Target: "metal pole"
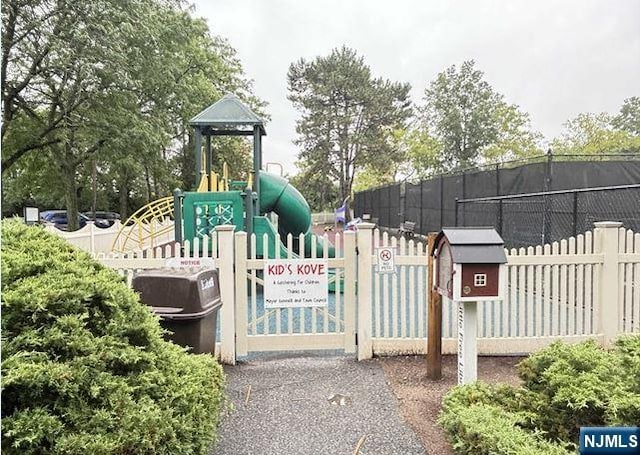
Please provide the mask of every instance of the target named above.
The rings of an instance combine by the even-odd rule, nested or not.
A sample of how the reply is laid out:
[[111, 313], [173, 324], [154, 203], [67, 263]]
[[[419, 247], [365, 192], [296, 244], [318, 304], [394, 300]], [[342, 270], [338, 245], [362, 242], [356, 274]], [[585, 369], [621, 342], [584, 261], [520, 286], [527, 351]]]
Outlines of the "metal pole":
[[247, 233], [247, 247], [251, 255], [251, 236], [253, 232], [253, 190], [250, 188], [248, 186], [243, 194], [244, 198], [245, 210], [245, 229]]
[[573, 234], [571, 234], [575, 237], [577, 236], [578, 226], [578, 219], [577, 221], [578, 213], [578, 192], [573, 192], [573, 226], [572, 224], [573, 230]]
[[194, 136], [195, 170], [195, 189], [197, 189], [200, 183], [201, 172], [202, 168], [201, 158], [202, 152], [201, 153], [202, 143], [202, 133], [199, 126], [198, 128], [196, 125], [194, 133], [195, 137]]
[[465, 199], [466, 197], [466, 171], [463, 171], [462, 176], [462, 199]]
[[442, 174], [440, 176], [440, 231], [444, 225], [444, 182], [443, 180], [444, 178]]
[[501, 168], [499, 163], [497, 164], [496, 165], [496, 196], [501, 196], [501, 183], [500, 174]]
[[174, 200], [174, 224], [175, 222], [174, 231], [174, 238], [176, 243], [182, 243], [182, 193], [180, 189], [176, 188], [173, 192]]
[[458, 206], [459, 200], [456, 196], [455, 201], [455, 226], [458, 227]]
[[[548, 245], [551, 241], [551, 202], [548, 195], [544, 195], [543, 198], [544, 207], [543, 218], [543, 243]], [[553, 157], [551, 149], [549, 147], [547, 154], [547, 159], [545, 173], [544, 191], [551, 191], [552, 183], [552, 161]]]
[[503, 231], [503, 201], [499, 199], [498, 218], [498, 232], [502, 237]]
[[255, 202], [255, 213], [260, 216], [260, 171], [262, 163], [261, 139], [260, 132], [260, 127], [257, 125], [255, 125], [253, 131], [254, 144], [253, 145], [253, 157], [254, 189], [258, 196]]
[[419, 212], [420, 220], [420, 232], [421, 234], [425, 234], [425, 230], [423, 224], [423, 213], [424, 201], [423, 196], [424, 198], [423, 183], [424, 183], [421, 179], [420, 184], [420, 208]]
[[207, 133], [206, 138], [206, 153], [205, 157], [206, 161], [206, 170], [208, 183], [208, 187], [209, 191], [216, 191], [218, 188], [212, 188], [211, 185], [212, 157], [211, 135]]
[[547, 152], [547, 159], [545, 173], [544, 191], [552, 191], [552, 169], [553, 153], [550, 147]]
[[406, 186], [405, 182], [401, 183], [400, 182], [399, 189], [400, 202], [399, 206], [400, 210], [399, 216], [400, 214], [400, 221], [402, 222], [406, 221]]

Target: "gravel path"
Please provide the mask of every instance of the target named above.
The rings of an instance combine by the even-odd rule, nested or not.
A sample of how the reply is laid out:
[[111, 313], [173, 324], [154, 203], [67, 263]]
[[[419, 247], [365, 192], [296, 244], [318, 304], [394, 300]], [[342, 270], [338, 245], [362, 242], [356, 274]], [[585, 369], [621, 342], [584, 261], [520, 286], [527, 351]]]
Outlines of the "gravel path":
[[[432, 380], [427, 378], [426, 360], [424, 356], [404, 356], [381, 358], [377, 360], [384, 370], [393, 392], [397, 398], [401, 412], [406, 422], [416, 433], [430, 455], [453, 455], [452, 447], [446, 439], [444, 431], [437, 422], [443, 397], [457, 383], [457, 357], [453, 355], [444, 355], [442, 365], [442, 380]], [[516, 364], [523, 358], [519, 357], [478, 357], [478, 379], [490, 383], [507, 383], [515, 386], [519, 384], [519, 379], [517, 375]]]
[[[351, 357], [306, 354], [294, 357], [289, 354], [287, 358], [275, 356], [249, 361], [233, 367], [225, 367], [228, 379], [228, 394], [235, 408], [224, 417], [220, 432], [220, 440], [212, 453], [221, 455], [242, 454], [310, 454], [353, 454], [360, 441], [359, 454], [396, 455], [424, 454], [425, 450], [414, 433], [404, 422], [400, 414], [397, 401], [390, 390], [380, 363], [376, 361], [357, 362]], [[329, 398], [335, 395], [334, 402], [343, 401], [344, 405], [331, 403]]]

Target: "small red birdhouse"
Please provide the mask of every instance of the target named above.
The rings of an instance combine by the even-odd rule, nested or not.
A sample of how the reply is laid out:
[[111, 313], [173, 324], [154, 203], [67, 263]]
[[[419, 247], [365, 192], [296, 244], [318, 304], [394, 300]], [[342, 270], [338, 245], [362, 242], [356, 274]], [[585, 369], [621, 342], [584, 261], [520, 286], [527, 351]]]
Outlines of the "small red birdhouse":
[[458, 228], [444, 228], [437, 236], [431, 253], [435, 259], [435, 287], [440, 294], [455, 301], [486, 301], [502, 299], [502, 288], [506, 278], [504, 265], [507, 261], [502, 238], [492, 227], [460, 227]]

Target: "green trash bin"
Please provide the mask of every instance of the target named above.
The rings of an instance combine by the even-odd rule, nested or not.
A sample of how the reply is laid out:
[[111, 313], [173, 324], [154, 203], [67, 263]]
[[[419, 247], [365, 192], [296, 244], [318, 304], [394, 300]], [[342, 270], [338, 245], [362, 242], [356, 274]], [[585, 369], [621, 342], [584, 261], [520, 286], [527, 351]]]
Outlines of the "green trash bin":
[[133, 289], [139, 293], [142, 302], [151, 307], [154, 313], [159, 316], [161, 326], [173, 333], [166, 336], [168, 340], [185, 347], [189, 347], [193, 353], [214, 353], [216, 338], [216, 323], [218, 311], [222, 304], [220, 294], [219, 282], [217, 270], [171, 269], [165, 268], [147, 270], [139, 273], [133, 280]]

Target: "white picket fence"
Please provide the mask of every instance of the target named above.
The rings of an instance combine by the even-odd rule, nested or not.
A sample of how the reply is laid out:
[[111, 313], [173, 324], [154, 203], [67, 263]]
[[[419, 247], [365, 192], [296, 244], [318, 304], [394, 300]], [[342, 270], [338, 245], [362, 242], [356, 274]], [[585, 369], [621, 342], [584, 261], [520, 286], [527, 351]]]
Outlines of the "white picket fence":
[[[46, 230], [63, 238], [73, 245], [90, 253], [94, 254], [111, 252], [115, 241], [116, 241], [115, 247], [120, 251], [122, 247], [122, 237], [118, 238], [118, 234], [123, 226], [119, 219], [111, 227], [105, 228], [96, 227], [93, 222], [89, 222], [82, 228], [78, 230], [69, 232], [60, 230], [51, 224], [44, 225]], [[175, 223], [169, 218], [162, 222], [154, 222], [154, 226], [140, 226], [140, 229], [155, 232], [163, 231], [167, 227], [171, 226]], [[174, 240], [174, 235], [172, 231], [154, 237], [155, 244], [160, 245]]]
[[[568, 342], [577, 342], [592, 337], [605, 345], [622, 333], [637, 332], [640, 328], [640, 235], [621, 228], [619, 223], [596, 223], [596, 230], [548, 245], [509, 250], [507, 254], [507, 282], [504, 290], [505, 300], [478, 303], [478, 316], [479, 354], [504, 354], [529, 353], [559, 339]], [[374, 245], [398, 247], [399, 256], [395, 257], [400, 270], [392, 276], [379, 274], [374, 278], [373, 305], [374, 322], [373, 339], [375, 354], [426, 353], [426, 325], [422, 321], [428, 317], [424, 288], [427, 282], [426, 267], [416, 267], [408, 262], [414, 255], [425, 256], [424, 250], [402, 240], [390, 239], [383, 233], [381, 241], [374, 232]], [[455, 353], [457, 346], [456, 309], [453, 302], [443, 299], [443, 353]], [[415, 287], [418, 291], [416, 295], [410, 293]]]
[[[349, 232], [336, 236], [336, 258], [329, 258], [326, 246], [324, 252], [336, 286], [328, 308], [285, 309], [264, 310], [261, 271], [267, 261], [256, 257], [256, 241], [269, 241], [252, 236], [249, 243], [245, 232], [233, 233], [233, 226], [218, 226], [210, 250], [204, 249], [202, 255], [216, 259], [219, 268], [223, 304], [220, 319], [220, 354], [223, 361], [234, 364], [236, 358], [255, 351], [317, 349], [343, 349], [347, 352], [357, 352], [358, 359], [405, 353], [425, 354], [427, 331], [427, 252], [422, 242], [391, 237], [374, 229], [372, 224], [362, 223], [356, 233]], [[575, 342], [591, 338], [606, 346], [621, 334], [640, 331], [640, 235], [622, 228], [620, 223], [598, 222], [594, 231], [553, 244], [508, 251], [508, 279], [504, 290], [505, 300], [480, 303], [478, 313], [479, 354], [492, 355], [529, 353], [556, 340]], [[177, 246], [124, 255], [97, 255], [98, 259], [130, 279], [137, 270], [164, 266], [167, 257], [179, 257], [181, 249]], [[443, 353], [455, 353], [457, 336], [453, 303], [445, 300], [443, 304]], [[395, 274], [378, 273], [376, 247], [389, 246], [395, 249]], [[288, 237], [288, 255], [293, 256], [293, 237]]]

